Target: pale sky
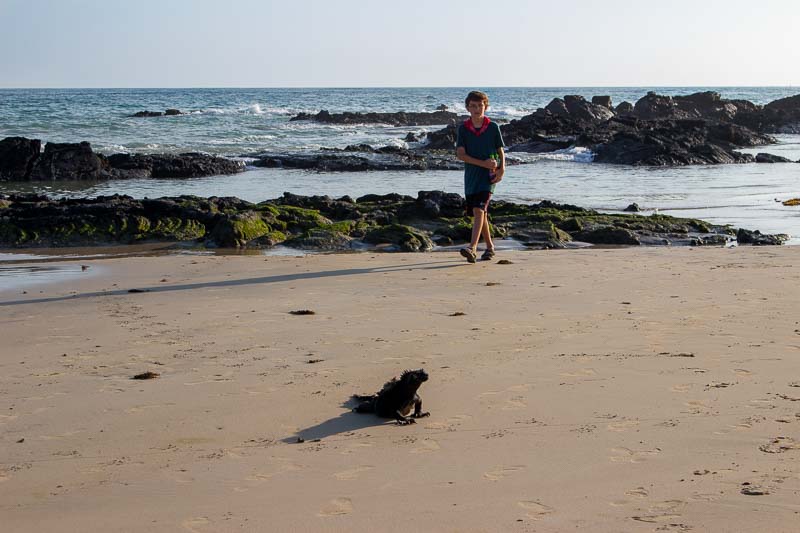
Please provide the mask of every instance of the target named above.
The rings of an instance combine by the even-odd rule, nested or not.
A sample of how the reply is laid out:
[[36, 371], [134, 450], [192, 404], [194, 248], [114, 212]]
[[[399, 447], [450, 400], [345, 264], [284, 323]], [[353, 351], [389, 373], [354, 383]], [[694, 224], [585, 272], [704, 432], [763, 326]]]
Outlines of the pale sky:
[[438, 0], [398, 2], [375, 0], [0, 0], [0, 87], [360, 87], [443, 86], [721, 86], [800, 85], [800, 46], [795, 37], [800, 20], [799, 0], [593, 0], [549, 1], [529, 0]]

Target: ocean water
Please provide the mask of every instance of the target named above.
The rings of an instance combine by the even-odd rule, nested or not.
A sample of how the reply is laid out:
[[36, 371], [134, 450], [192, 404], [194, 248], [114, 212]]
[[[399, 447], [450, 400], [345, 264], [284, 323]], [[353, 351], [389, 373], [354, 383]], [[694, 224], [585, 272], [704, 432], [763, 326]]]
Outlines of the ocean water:
[[[298, 112], [356, 112], [432, 111], [441, 104], [461, 113], [468, 88], [343, 88], [331, 89], [29, 89], [0, 90], [0, 138], [17, 135], [54, 142], [90, 141], [96, 151], [108, 154], [118, 152], [147, 153], [201, 151], [235, 158], [263, 151], [292, 151], [345, 146], [358, 143], [405, 146], [406, 133], [436, 130], [440, 127], [393, 127], [378, 125], [329, 126], [307, 122], [288, 122]], [[779, 201], [800, 196], [800, 164], [760, 164], [650, 168], [621, 167], [591, 163], [592, 153], [575, 147], [552, 154], [521, 156], [530, 164], [510, 166], [495, 198], [531, 203], [546, 199], [611, 212], [621, 210], [634, 201], [647, 212], [659, 212], [793, 236], [791, 244], [800, 244], [800, 208], [783, 206]], [[0, 183], [0, 192], [36, 191], [58, 196], [92, 196], [119, 193], [143, 198], [183, 194], [237, 196], [254, 202], [277, 197], [285, 191], [301, 194], [351, 195], [397, 192], [414, 196], [420, 190], [438, 189], [462, 193], [462, 173], [457, 171], [336, 173], [251, 168], [243, 174], [183, 180], [137, 180], [90, 183]], [[800, 93], [800, 87], [675, 87], [565, 88], [493, 88], [485, 89], [491, 98], [490, 117], [508, 120], [521, 117], [566, 94], [611, 96], [614, 104], [624, 101], [634, 102], [651, 90], [671, 96], [713, 89], [729, 99], [745, 99], [761, 104]], [[800, 160], [800, 136], [782, 135], [778, 144], [744, 152], [763, 151]], [[168, 108], [179, 108], [185, 115], [148, 118], [129, 117], [140, 110], [162, 111]]]

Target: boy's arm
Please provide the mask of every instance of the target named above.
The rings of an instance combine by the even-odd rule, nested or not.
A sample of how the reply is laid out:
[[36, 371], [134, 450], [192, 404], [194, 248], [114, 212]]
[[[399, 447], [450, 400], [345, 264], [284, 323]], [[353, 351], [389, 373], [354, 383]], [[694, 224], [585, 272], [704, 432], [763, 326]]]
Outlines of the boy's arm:
[[506, 164], [504, 151], [503, 147], [498, 147], [497, 151], [499, 158], [499, 164], [495, 172], [495, 177], [489, 182], [493, 184], [498, 182], [502, 180], [505, 170]]
[[469, 156], [463, 146], [459, 146], [456, 150], [456, 157], [460, 160], [466, 163], [488, 169], [489, 170], [493, 170], [497, 168], [497, 163], [495, 160], [491, 159], [482, 160]]

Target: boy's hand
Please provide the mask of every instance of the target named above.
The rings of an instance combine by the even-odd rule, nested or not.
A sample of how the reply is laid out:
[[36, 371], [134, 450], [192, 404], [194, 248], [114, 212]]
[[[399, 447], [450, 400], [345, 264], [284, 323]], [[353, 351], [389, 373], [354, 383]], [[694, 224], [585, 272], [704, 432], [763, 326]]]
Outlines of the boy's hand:
[[498, 164], [496, 160], [494, 159], [486, 159], [488, 160], [484, 160], [484, 168], [486, 168], [491, 171], [492, 170], [494, 170], [498, 168]]
[[494, 178], [490, 180], [490, 183], [493, 184], [500, 182], [502, 180], [504, 173], [504, 167], [500, 167], [496, 169]]

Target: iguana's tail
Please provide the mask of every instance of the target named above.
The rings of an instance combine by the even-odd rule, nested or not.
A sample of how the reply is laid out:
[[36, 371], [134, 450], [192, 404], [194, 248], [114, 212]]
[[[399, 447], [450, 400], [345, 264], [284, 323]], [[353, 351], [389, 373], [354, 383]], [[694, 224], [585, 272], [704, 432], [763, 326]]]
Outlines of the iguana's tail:
[[362, 413], [371, 413], [375, 412], [374, 401], [376, 396], [372, 395], [367, 396], [361, 395], [353, 395], [352, 398], [360, 403], [353, 409], [355, 412]]

